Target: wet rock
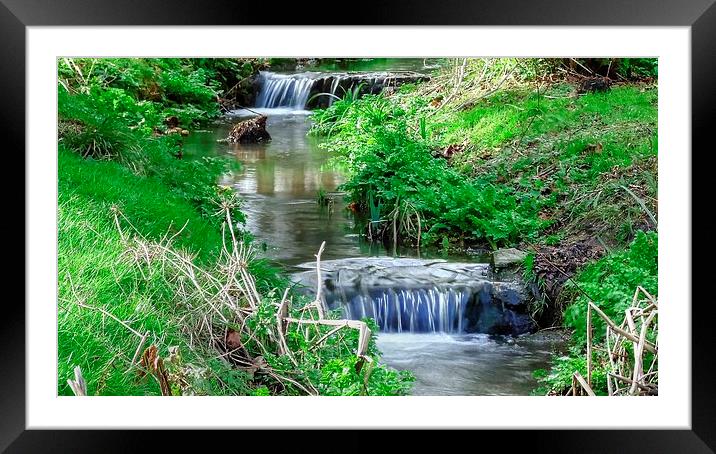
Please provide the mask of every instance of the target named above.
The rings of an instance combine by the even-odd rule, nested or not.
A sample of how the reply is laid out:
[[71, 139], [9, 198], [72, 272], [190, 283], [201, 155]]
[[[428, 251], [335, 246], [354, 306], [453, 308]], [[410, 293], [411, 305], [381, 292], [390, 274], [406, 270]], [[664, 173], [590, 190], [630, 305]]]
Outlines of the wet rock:
[[527, 256], [526, 252], [513, 248], [507, 248], [505, 249], [499, 249], [492, 254], [493, 260], [493, 264], [496, 269], [508, 268], [509, 267], [521, 265], [524, 260]]
[[267, 116], [261, 114], [260, 116], [239, 122], [231, 130], [227, 139], [228, 142], [233, 143], [248, 143], [272, 140], [266, 129]]
[[[383, 332], [422, 332], [477, 333], [517, 335], [534, 331], [535, 326], [528, 314], [528, 295], [523, 283], [518, 280], [496, 281], [488, 263], [457, 263], [440, 260], [426, 260], [402, 258], [353, 258], [321, 261], [323, 297], [329, 308], [342, 310], [347, 318], [358, 319], [369, 317], [374, 319]], [[293, 276], [307, 294], [312, 294], [316, 287], [315, 262], [298, 265], [305, 270]]]

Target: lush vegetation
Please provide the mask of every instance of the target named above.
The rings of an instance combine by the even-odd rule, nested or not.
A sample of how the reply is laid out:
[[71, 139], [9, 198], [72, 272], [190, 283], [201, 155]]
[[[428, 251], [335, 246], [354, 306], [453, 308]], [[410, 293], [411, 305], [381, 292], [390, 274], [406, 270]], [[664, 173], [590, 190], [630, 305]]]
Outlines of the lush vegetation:
[[[657, 68], [656, 59], [526, 59], [460, 59], [425, 84], [401, 87], [397, 92], [363, 97], [348, 96], [316, 114], [313, 133], [326, 137], [323, 145], [348, 165], [349, 175], [344, 187], [353, 206], [365, 214], [367, 234], [385, 241], [452, 249], [472, 245], [491, 249], [514, 246], [529, 250], [524, 274], [544, 291], [536, 303], [535, 317], [549, 305], [559, 320], [564, 309], [564, 326], [574, 330], [574, 343], [569, 355], [556, 359], [552, 372], [539, 371], [545, 389], [559, 394], [571, 386], [572, 372], [585, 370], [584, 342], [586, 294], [610, 316], [622, 315], [638, 285], [657, 295], [656, 233], [657, 193]], [[593, 372], [595, 390], [606, 392], [604, 369]], [[595, 324], [595, 341], [600, 341], [604, 328], [598, 320]], [[547, 281], [561, 279], [547, 291]]]
[[[222, 252], [236, 230], [239, 243], [250, 243], [251, 236], [226, 223], [228, 219], [242, 221], [240, 202], [234, 192], [217, 187], [218, 176], [233, 169], [231, 162], [220, 159], [181, 159], [181, 131], [220, 114], [220, 96], [231, 80], [226, 71], [250, 71], [243, 61], [200, 59], [60, 59], [59, 63], [58, 250], [59, 307], [58, 316], [58, 393], [71, 394], [67, 381], [76, 365], [80, 367], [91, 395], [131, 395], [186, 394], [231, 395], [302, 394], [311, 389], [325, 395], [382, 395], [407, 393], [413, 377], [378, 365], [360, 370], [355, 350], [357, 339], [355, 332], [323, 338], [329, 330], [321, 325], [310, 337], [297, 325], [288, 326], [286, 343], [297, 363], [288, 364], [286, 356], [265, 348], [276, 340], [266, 327], [275, 326], [278, 302], [286, 282], [269, 264], [252, 254], [241, 261], [261, 297], [261, 305], [244, 322], [253, 335], [230, 323], [209, 328], [242, 333], [237, 341], [249, 357], [262, 359], [256, 367], [241, 367], [220, 350], [229, 341], [211, 337], [200, 343], [196, 340], [213, 300], [199, 289], [189, 292], [190, 282], [171, 261], [177, 260], [212, 283], [229, 276]], [[158, 372], [157, 363], [146, 358], [149, 346], [156, 347], [157, 358], [163, 358], [167, 376]], [[290, 316], [299, 317], [306, 301], [294, 295]], [[371, 337], [367, 352], [375, 361], [380, 356]], [[169, 377], [170, 390], [162, 388], [163, 376]], [[237, 305], [246, 304], [240, 295]]]
[[[221, 114], [223, 108], [248, 102], [251, 74], [279, 60], [251, 59], [64, 59], [58, 60], [58, 189], [59, 314], [58, 393], [71, 394], [66, 381], [79, 365], [92, 395], [200, 394], [213, 395], [290, 395], [312, 393], [331, 395], [399, 395], [408, 393], [414, 377], [368, 361], [381, 358], [374, 341], [376, 326], [368, 319], [372, 334], [364, 355], [356, 354], [360, 331], [317, 325], [309, 328], [293, 322], [277, 329], [277, 318], [300, 320], [315, 309], [305, 297], [283, 292], [288, 281], [250, 249], [251, 235], [242, 230], [241, 202], [233, 191], [217, 186], [220, 175], [236, 170], [236, 164], [221, 158], [186, 158], [182, 152], [183, 135]], [[657, 60], [645, 59], [460, 59], [448, 64], [428, 82], [364, 97], [357, 86], [325, 110], [315, 111], [312, 133], [325, 137], [322, 143], [347, 170], [346, 193], [352, 208], [365, 216], [365, 231], [373, 240], [443, 250], [516, 247], [529, 251], [523, 273], [538, 289], [533, 317], [551, 311], [574, 335], [569, 352], [556, 358], [550, 371], [538, 371], [542, 393], [562, 394], [570, 387], [575, 370], [586, 376], [585, 339], [587, 301], [593, 301], [610, 318], [623, 314], [638, 286], [657, 296]], [[602, 348], [604, 324], [595, 318], [592, 388], [605, 394], [607, 359]], [[150, 345], [165, 362], [166, 376], [145, 356]], [[333, 200], [321, 191], [318, 204], [333, 209]]]
[[[587, 375], [584, 347], [586, 345], [587, 305], [589, 301], [597, 302], [601, 310], [613, 320], [621, 320], [626, 309], [630, 306], [636, 289], [640, 286], [653, 295], [658, 295], [658, 242], [656, 233], [639, 231], [627, 249], [613, 253], [584, 267], [574, 279], [567, 282], [565, 291], [570, 302], [565, 309], [564, 319], [565, 325], [574, 331], [574, 344], [567, 355], [557, 357], [551, 371], [540, 370], [535, 374], [542, 382], [537, 394], [552, 393], [559, 393], [571, 387], [573, 373], [578, 370], [583, 376]], [[597, 348], [593, 357], [595, 364], [592, 371], [593, 388], [598, 394], [607, 395], [606, 376], [608, 359], [603, 346], [604, 342], [605, 324], [598, 316], [592, 320], [593, 332], [593, 341]]]
[[[390, 224], [396, 211], [400, 213], [402, 240], [416, 244], [418, 233], [422, 244], [486, 244], [493, 248], [536, 241], [546, 233], [562, 235], [568, 230], [584, 230], [587, 224], [597, 225], [610, 240], [616, 238], [622, 242], [631, 237], [646, 213], [626, 187], [632, 185], [644, 190], [652, 207], [656, 189], [654, 174], [656, 159], [656, 88], [649, 86], [621, 86], [604, 93], [569, 96], [571, 86], [563, 83], [544, 87], [520, 84], [475, 101], [470, 108], [435, 108], [431, 98], [415, 90], [406, 90], [394, 96], [366, 96], [360, 99], [347, 98], [316, 114], [314, 133], [328, 136], [325, 146], [348, 161], [350, 178], [345, 187], [351, 200], [367, 214], [373, 205], [371, 220]], [[407, 222], [411, 214], [421, 219], [421, 232], [416, 231], [417, 222]]]

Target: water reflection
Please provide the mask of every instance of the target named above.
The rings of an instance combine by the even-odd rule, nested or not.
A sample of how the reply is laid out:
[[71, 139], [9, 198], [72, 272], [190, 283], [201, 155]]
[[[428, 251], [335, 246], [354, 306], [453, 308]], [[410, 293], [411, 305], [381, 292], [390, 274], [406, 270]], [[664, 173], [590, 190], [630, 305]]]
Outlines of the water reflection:
[[[189, 159], [207, 155], [232, 155], [241, 164], [241, 171], [225, 177], [221, 183], [233, 186], [242, 197], [242, 208], [247, 218], [246, 226], [266, 249], [266, 256], [288, 266], [310, 261], [323, 240], [327, 242], [324, 259], [335, 259], [348, 257], [393, 255], [429, 258], [449, 258], [439, 251], [420, 251], [410, 248], [399, 247], [396, 251], [388, 250], [381, 244], [367, 242], [358, 232], [364, 223], [347, 210], [343, 194], [337, 190], [346, 179], [326, 150], [319, 147], [320, 139], [307, 134], [311, 124], [310, 112], [284, 109], [251, 109], [268, 115], [267, 129], [273, 139], [269, 142], [254, 144], [232, 144], [216, 142], [226, 137], [233, 122], [256, 115], [251, 111], [241, 110], [217, 123], [212, 130], [195, 132], [186, 139], [185, 154]], [[321, 208], [316, 201], [319, 189], [325, 191], [334, 201], [332, 209]], [[486, 257], [462, 254], [451, 256], [462, 261], [484, 261]]]
[[[311, 260], [323, 240], [327, 243], [325, 258], [334, 258], [362, 255], [354, 230], [355, 222], [345, 206], [342, 194], [336, 192], [338, 187], [344, 180], [342, 174], [329, 164], [329, 154], [318, 146], [320, 140], [306, 135], [310, 127], [310, 117], [301, 112], [280, 111], [275, 114], [268, 112], [267, 130], [272, 137], [270, 142], [255, 144], [231, 144], [217, 143], [216, 139], [226, 137], [231, 123], [219, 124], [214, 132], [190, 138], [185, 146], [187, 155], [197, 155], [206, 154], [207, 148], [212, 147], [215, 153], [231, 153], [241, 163], [241, 171], [226, 178], [223, 183], [232, 185], [242, 197], [243, 203], [242, 208], [247, 218], [247, 227], [267, 248], [267, 256], [287, 266]], [[318, 206], [317, 197], [319, 189], [327, 192], [334, 201], [334, 207], [330, 210]], [[241, 119], [247, 113], [240, 113], [233, 121]]]

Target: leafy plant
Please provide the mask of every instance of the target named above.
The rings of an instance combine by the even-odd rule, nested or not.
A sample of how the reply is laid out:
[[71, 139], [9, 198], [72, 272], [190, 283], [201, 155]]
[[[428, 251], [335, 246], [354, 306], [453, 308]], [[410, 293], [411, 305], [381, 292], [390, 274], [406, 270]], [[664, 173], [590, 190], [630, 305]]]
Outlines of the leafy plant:
[[[565, 284], [565, 298], [573, 294], [574, 301], [565, 309], [565, 324], [574, 330], [577, 343], [583, 344], [586, 338], [586, 312], [587, 302], [591, 300], [612, 319], [619, 319], [631, 302], [635, 289], [640, 285], [653, 295], [658, 295], [658, 237], [656, 232], [647, 232], [639, 231], [627, 250], [614, 253], [584, 268], [572, 283]], [[605, 327], [601, 319], [595, 318], [593, 322], [594, 338], [598, 342], [604, 335]]]

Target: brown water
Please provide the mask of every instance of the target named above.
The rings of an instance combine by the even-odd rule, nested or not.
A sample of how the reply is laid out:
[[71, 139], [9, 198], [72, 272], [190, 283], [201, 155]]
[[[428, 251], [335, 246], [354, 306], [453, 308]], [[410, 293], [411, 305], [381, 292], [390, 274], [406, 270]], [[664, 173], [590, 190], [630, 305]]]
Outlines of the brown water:
[[[241, 172], [225, 176], [222, 183], [233, 186], [243, 200], [242, 208], [247, 218], [246, 227], [265, 248], [264, 254], [291, 271], [299, 270], [298, 264], [312, 261], [321, 241], [326, 241], [324, 260], [360, 257], [380, 257], [394, 255], [381, 245], [369, 244], [356, 231], [356, 220], [346, 208], [342, 195], [337, 191], [344, 178], [339, 168], [332, 164], [328, 152], [320, 148], [318, 139], [306, 136], [310, 126], [310, 113], [304, 111], [268, 110], [267, 129], [273, 138], [270, 142], [258, 144], [236, 144], [218, 143], [217, 139], [225, 138], [232, 123], [251, 113], [242, 110], [222, 120], [209, 130], [192, 132], [185, 142], [186, 159], [209, 155], [230, 155], [241, 163]], [[560, 338], [529, 335], [514, 339], [501, 336], [393, 333], [379, 335], [378, 344], [384, 354], [383, 361], [392, 367], [412, 370], [417, 378], [413, 393], [421, 395], [527, 395], [537, 384], [531, 373], [536, 369], [549, 367], [550, 355], [563, 349], [564, 341]], [[319, 189], [325, 190], [335, 203], [332, 211], [319, 207], [316, 200]], [[398, 250], [397, 256], [430, 258], [430, 251]], [[484, 257], [464, 255], [447, 257], [432, 254], [450, 261], [484, 261]]]

